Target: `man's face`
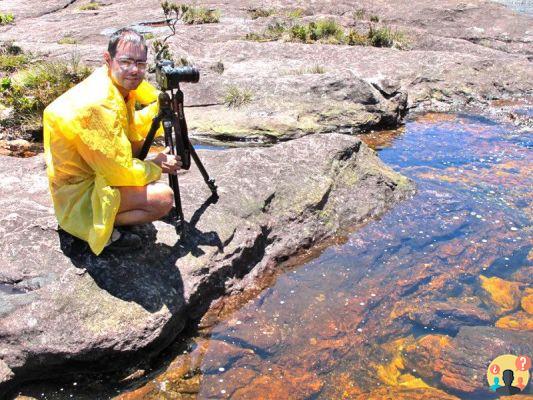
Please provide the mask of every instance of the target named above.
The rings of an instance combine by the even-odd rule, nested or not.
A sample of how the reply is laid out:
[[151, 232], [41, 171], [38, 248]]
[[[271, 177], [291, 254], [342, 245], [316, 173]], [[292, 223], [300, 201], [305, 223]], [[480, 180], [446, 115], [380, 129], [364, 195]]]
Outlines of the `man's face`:
[[143, 80], [146, 70], [147, 52], [145, 47], [140, 44], [129, 42], [119, 41], [116, 52], [115, 57], [112, 58], [108, 52], [104, 53], [104, 58], [109, 69], [112, 80], [118, 87], [120, 91], [124, 94], [131, 90], [135, 90]]

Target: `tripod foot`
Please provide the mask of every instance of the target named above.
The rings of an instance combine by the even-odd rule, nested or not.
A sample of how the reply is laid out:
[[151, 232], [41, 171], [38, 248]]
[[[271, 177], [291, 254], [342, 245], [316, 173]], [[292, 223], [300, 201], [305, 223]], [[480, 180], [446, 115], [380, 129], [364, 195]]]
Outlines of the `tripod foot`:
[[214, 197], [218, 198], [217, 187], [214, 179], [210, 179], [206, 182]]

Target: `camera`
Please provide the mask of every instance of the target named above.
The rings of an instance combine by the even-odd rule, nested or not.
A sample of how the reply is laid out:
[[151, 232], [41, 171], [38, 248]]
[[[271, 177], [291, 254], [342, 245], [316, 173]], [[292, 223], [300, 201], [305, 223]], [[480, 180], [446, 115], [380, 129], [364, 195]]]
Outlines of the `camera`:
[[189, 66], [175, 67], [173, 61], [163, 59], [156, 62], [156, 81], [160, 88], [165, 91], [179, 88], [179, 83], [183, 82], [198, 83], [200, 75], [197, 68]]

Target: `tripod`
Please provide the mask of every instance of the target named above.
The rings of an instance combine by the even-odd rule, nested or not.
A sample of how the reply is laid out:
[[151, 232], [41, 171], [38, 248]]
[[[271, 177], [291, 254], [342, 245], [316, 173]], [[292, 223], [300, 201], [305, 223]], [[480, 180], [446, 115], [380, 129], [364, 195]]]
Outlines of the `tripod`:
[[[218, 199], [217, 188], [214, 179], [210, 178], [194, 148], [190, 142], [184, 112], [184, 96], [178, 85], [175, 89], [169, 89], [170, 95], [165, 91], [161, 92], [158, 99], [159, 105], [159, 114], [153, 118], [150, 129], [147, 135], [138, 159], [145, 160], [161, 122], [164, 132], [165, 146], [170, 148], [170, 154], [180, 156], [182, 163], [182, 169], [188, 170], [191, 165], [191, 155], [205, 182], [211, 191], [213, 199]], [[169, 184], [173, 191], [174, 195], [176, 214], [176, 219], [179, 223], [180, 232], [182, 237], [184, 236], [184, 218], [181, 201], [178, 179], [177, 175], [169, 174]]]

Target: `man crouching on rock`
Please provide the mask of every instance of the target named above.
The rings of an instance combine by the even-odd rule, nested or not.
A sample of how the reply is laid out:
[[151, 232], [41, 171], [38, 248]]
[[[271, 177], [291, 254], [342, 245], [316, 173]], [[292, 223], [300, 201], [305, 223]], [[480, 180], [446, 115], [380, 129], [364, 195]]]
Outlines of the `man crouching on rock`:
[[[108, 49], [104, 54], [105, 65], [95, 70], [89, 77], [63, 94], [45, 109], [43, 119], [45, 155], [50, 189], [56, 214], [60, 227], [69, 233], [88, 242], [91, 249], [98, 256], [106, 246], [116, 249], [128, 249], [140, 247], [142, 238], [123, 227], [154, 221], [166, 215], [173, 206], [173, 192], [169, 186], [158, 181], [162, 172], [173, 174], [182, 167], [179, 157], [168, 154], [168, 149], [158, 154], [150, 162], [134, 158], [140, 151], [152, 119], [158, 112], [156, 89], [143, 79], [147, 63], [147, 47], [142, 35], [132, 29], [121, 29], [110, 37]], [[142, 105], [151, 104], [139, 111], [135, 111], [136, 102]]]

